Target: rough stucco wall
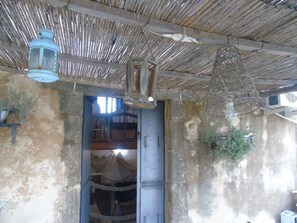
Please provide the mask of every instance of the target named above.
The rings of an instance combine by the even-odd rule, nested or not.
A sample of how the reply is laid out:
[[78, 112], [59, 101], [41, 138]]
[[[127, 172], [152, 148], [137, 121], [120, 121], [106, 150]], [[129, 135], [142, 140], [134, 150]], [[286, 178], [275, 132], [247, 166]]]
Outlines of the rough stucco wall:
[[12, 87], [30, 96], [39, 97], [34, 114], [30, 115], [28, 122], [17, 128], [17, 133], [16, 144], [11, 145], [11, 133], [9, 128], [0, 128], [0, 170], [1, 174], [0, 183], [0, 198], [6, 203], [0, 214], [0, 223], [22, 222], [35, 223], [57, 223], [61, 222], [61, 211], [65, 208], [64, 191], [67, 182], [64, 176], [65, 168], [64, 164], [61, 160], [61, 152], [64, 139], [64, 132], [63, 121], [60, 116], [59, 107], [59, 95], [57, 91], [44, 88], [40, 83], [33, 82], [24, 76], [0, 73], [0, 89]]
[[[187, 196], [188, 190], [188, 183], [187, 178], [188, 174], [187, 157], [187, 152], [184, 148], [183, 130], [184, 128], [185, 111], [183, 106], [178, 102], [176, 103], [167, 103], [166, 117], [167, 129], [165, 130], [166, 134], [165, 171], [165, 175], [166, 207], [166, 222], [187, 222], [188, 216], [187, 218], [188, 202]], [[167, 114], [171, 111], [171, 115]]]
[[172, 212], [167, 215], [168, 222], [179, 223], [187, 222], [200, 223], [210, 223], [214, 222], [227, 223], [244, 223], [248, 221], [252, 223], [280, 223], [280, 213], [287, 209], [296, 211], [296, 198], [290, 192], [296, 188], [296, 154], [295, 125], [275, 115], [265, 117], [261, 115], [256, 116], [252, 115], [241, 118], [241, 127], [249, 127], [256, 135], [255, 143], [256, 147], [247, 158], [238, 164], [234, 164], [226, 161], [214, 161], [208, 157], [206, 146], [198, 140], [198, 134], [203, 126], [199, 119], [201, 108], [200, 104], [196, 102], [171, 101], [170, 132], [170, 145], [166, 150], [167, 163], [166, 161], [166, 184], [168, 201], [167, 210]]
[[81, 196], [80, 192], [81, 186], [81, 152], [82, 144], [83, 102], [83, 95], [75, 92], [69, 93], [62, 93], [61, 96], [60, 103], [61, 113], [64, 119], [64, 129], [65, 131], [64, 142], [61, 155], [62, 156], [62, 160], [65, 165], [65, 176], [67, 179], [67, 184], [65, 190], [65, 200], [66, 206], [62, 213], [62, 222], [69, 223], [78, 223], [80, 220], [80, 202]]

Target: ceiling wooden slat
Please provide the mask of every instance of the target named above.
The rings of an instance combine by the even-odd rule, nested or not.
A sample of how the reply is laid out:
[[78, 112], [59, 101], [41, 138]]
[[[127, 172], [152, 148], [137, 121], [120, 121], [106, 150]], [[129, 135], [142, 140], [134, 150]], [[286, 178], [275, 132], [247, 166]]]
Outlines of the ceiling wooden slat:
[[[74, 83], [123, 90], [125, 83], [125, 64], [130, 56], [149, 56], [149, 47], [160, 66], [160, 74], [158, 78], [157, 88], [166, 92], [174, 92], [178, 95], [182, 93], [207, 91], [210, 78], [212, 74], [217, 47], [222, 44], [230, 43], [240, 48], [240, 52], [242, 60], [248, 73], [255, 82], [259, 91], [272, 91], [278, 88], [287, 89], [292, 85], [296, 84], [297, 76], [297, 33], [295, 25], [297, 20], [297, 12], [293, 9], [265, 4], [261, 1], [247, 1], [243, 0], [231, 1], [181, 1], [175, 0], [153, 1], [131, 0], [127, 1], [93, 0], [2, 0], [0, 6], [0, 62], [1, 70], [17, 69], [18, 73], [25, 73], [28, 66], [28, 43], [36, 37], [36, 30], [45, 27], [53, 30], [55, 34], [55, 41], [60, 47], [62, 52], [59, 63], [59, 77], [70, 85]], [[197, 39], [202, 43], [183, 43], [161, 35], [165, 33], [172, 33], [185, 34]], [[141, 29], [142, 27], [148, 41], [145, 41]], [[51, 4], [59, 8], [47, 5]]]
[[[48, 87], [58, 89], [64, 91], [75, 91], [82, 92], [86, 95], [101, 96], [101, 95], [115, 97], [124, 97], [124, 86], [119, 86], [109, 85], [105, 83], [101, 82], [95, 82], [82, 80], [78, 80], [62, 77], [60, 80], [52, 83], [46, 83], [45, 85]], [[191, 99], [198, 98], [205, 95], [207, 91], [198, 91], [196, 90], [192, 91], [165, 89], [158, 89], [156, 95], [157, 99], [160, 99], [164, 100], [169, 99], [176, 98], [176, 100], [181, 100], [181, 98], [185, 99], [186, 98]], [[11, 73], [19, 75], [27, 75], [27, 71], [22, 70], [3, 66], [0, 66], [0, 71]]]
[[297, 89], [297, 84], [296, 84], [289, 86], [285, 87], [272, 90], [266, 91], [261, 92], [260, 95], [261, 97], [265, 97], [275, 95], [281, 94], [289, 92], [296, 91]]
[[[60, 56], [61, 60], [72, 61], [70, 62], [81, 63], [87, 65], [112, 69], [118, 69], [123, 71], [126, 69], [126, 65], [112, 62], [101, 61], [92, 59], [75, 56], [68, 54], [62, 53]], [[210, 80], [210, 76], [202, 75], [198, 75], [190, 73], [161, 70], [158, 75], [161, 76], [185, 79], [197, 81], [207, 82]], [[261, 85], [285, 85], [297, 83], [297, 80], [284, 80], [274, 79], [276, 80], [270, 79], [260, 79], [256, 78], [254, 83]], [[0, 40], [0, 49], [4, 49], [9, 50], [20, 52], [27, 54], [28, 52], [28, 48], [24, 46], [20, 46], [15, 44], [10, 43], [6, 43]], [[119, 88], [123, 87], [120, 85], [112, 84], [103, 84], [102, 85], [98, 84], [97, 86]], [[75, 82], [79, 83], [79, 80], [68, 78], [64, 78], [65, 81]], [[80, 81], [85, 83], [89, 82], [91, 86], [95, 84], [91, 81]], [[61, 78], [63, 79], [63, 75]]]
[[86, 0], [72, 0], [67, 6], [68, 9], [81, 13], [115, 22], [132, 26], [141, 27], [147, 30], [155, 33], [164, 34], [183, 34], [187, 35], [196, 39], [203, 44], [218, 45], [222, 45], [230, 43], [236, 45], [239, 49], [248, 50], [260, 50], [270, 54], [285, 56], [297, 56], [297, 48], [272, 44], [256, 41], [251, 40], [243, 38], [232, 37], [206, 32], [197, 30], [189, 28], [175, 24], [163, 21], [152, 18], [135, 13], [126, 11], [121, 9], [115, 8], [102, 4]]

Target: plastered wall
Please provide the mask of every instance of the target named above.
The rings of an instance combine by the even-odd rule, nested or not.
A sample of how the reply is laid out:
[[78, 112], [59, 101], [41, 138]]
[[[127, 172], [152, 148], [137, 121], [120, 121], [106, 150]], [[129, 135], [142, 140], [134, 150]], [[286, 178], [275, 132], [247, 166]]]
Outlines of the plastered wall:
[[[241, 119], [242, 128], [248, 126], [256, 135], [256, 147], [247, 158], [237, 165], [224, 161], [216, 162], [210, 159], [207, 154], [207, 147], [199, 141], [199, 134], [205, 124], [201, 118], [201, 103], [194, 101], [190, 102], [172, 100], [166, 107], [166, 185], [166, 223], [217, 223], [244, 223], [248, 221], [252, 223], [278, 223], [280, 219], [279, 214], [284, 210], [288, 209], [296, 211], [296, 197], [290, 192], [296, 188], [296, 158], [295, 125], [276, 116], [248, 116]], [[29, 223], [79, 223], [80, 189], [81, 133], [82, 121], [82, 107], [83, 95], [75, 92], [61, 92], [32, 81], [23, 76], [10, 74], [1, 72], [0, 77], [0, 89], [7, 89], [12, 87], [31, 96], [39, 97], [35, 111], [29, 118], [28, 122], [18, 128], [16, 144], [11, 146], [10, 129], [0, 128], [0, 201], [4, 205], [0, 214], [0, 223], [24, 222]]]
[[[82, 102], [82, 96], [75, 96], [73, 101], [73, 97], [48, 88], [23, 76], [0, 72], [0, 87], [2, 91], [8, 91], [12, 88], [29, 96], [38, 97], [37, 103], [33, 113], [29, 116], [29, 120], [17, 128], [17, 136], [15, 145], [11, 145], [11, 130], [8, 128], [0, 128], [0, 201], [3, 206], [0, 215], [0, 223], [15, 223], [19, 222], [34, 223], [40, 223], [79, 222], [80, 188], [80, 167], [81, 133], [81, 123], [82, 105], [78, 105], [80, 113], [62, 101]], [[65, 128], [69, 128], [73, 131], [67, 131], [69, 135], [65, 134]], [[75, 119], [76, 124], [72, 125], [71, 119]], [[72, 133], [77, 130], [77, 134]]]
[[296, 205], [297, 198], [290, 192], [296, 188], [296, 150], [295, 125], [277, 116], [250, 115], [241, 118], [240, 125], [244, 128], [249, 127], [256, 135], [255, 141], [256, 148], [242, 162], [235, 164], [223, 160], [215, 161], [208, 157], [208, 148], [199, 141], [199, 134], [203, 129], [206, 123], [201, 122], [201, 102], [195, 102], [171, 101], [168, 107], [170, 108], [168, 119], [169, 132], [167, 141], [166, 160], [166, 194], [167, 198], [166, 211], [167, 222], [178, 223], [188, 222], [197, 223], [244, 223], [248, 222], [255, 223], [280, 223], [280, 212], [287, 209], [297, 212]]

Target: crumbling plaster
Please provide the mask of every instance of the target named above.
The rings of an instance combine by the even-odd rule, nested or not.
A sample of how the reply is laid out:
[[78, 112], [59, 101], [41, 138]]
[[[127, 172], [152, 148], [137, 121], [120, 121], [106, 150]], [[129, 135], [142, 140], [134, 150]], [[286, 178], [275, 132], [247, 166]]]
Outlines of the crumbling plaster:
[[166, 118], [170, 129], [168, 134], [170, 139], [166, 148], [166, 194], [168, 202], [166, 206], [168, 222], [180, 222], [207, 223], [211, 222], [230, 223], [244, 222], [261, 223], [280, 223], [280, 213], [287, 209], [296, 211], [296, 199], [290, 191], [296, 189], [296, 151], [295, 124], [274, 115], [269, 116], [257, 115], [248, 115], [241, 118], [240, 124], [242, 128], [248, 128], [256, 134], [255, 143], [256, 147], [245, 159], [236, 164], [224, 160], [214, 161], [208, 155], [206, 146], [199, 141], [199, 133], [209, 124], [200, 119], [202, 107], [200, 101], [173, 101], [169, 104], [170, 118]]

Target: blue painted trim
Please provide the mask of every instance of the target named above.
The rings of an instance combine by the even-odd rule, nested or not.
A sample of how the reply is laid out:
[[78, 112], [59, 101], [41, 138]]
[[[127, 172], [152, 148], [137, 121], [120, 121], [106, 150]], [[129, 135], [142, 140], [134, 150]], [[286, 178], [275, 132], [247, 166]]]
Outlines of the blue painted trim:
[[37, 48], [45, 48], [53, 50], [59, 53], [60, 51], [60, 49], [58, 45], [52, 41], [47, 39], [35, 39], [31, 41], [29, 45], [30, 49]]
[[58, 74], [52, 71], [48, 70], [44, 70], [32, 69], [31, 71], [30, 69], [27, 76], [32, 79], [39, 82], [43, 82], [48, 83], [56, 81], [59, 79]]

